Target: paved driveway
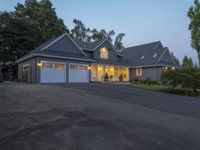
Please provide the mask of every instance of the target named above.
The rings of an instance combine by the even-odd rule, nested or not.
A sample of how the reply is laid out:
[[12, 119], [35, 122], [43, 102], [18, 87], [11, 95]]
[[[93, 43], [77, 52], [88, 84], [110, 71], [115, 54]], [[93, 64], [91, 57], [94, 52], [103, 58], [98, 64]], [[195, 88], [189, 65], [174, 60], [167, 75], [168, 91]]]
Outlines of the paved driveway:
[[64, 150], [68, 149], [73, 150], [135, 150], [175, 150], [179, 149], [184, 150], [197, 150], [200, 146], [200, 99], [166, 94], [136, 89], [131, 88], [127, 86], [107, 84], [72, 84], [68, 85], [62, 84], [43, 85], [14, 83], [5, 83], [0, 85], [0, 149], [5, 150]]

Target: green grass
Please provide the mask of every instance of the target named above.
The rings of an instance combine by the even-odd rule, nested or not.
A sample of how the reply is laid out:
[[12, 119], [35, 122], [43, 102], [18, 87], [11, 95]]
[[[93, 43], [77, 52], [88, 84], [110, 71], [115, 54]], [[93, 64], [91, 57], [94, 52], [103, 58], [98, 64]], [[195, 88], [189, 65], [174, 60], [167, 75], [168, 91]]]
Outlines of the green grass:
[[142, 89], [155, 91], [159, 91], [167, 89], [169, 89], [169, 87], [162, 85], [151, 85], [137, 84], [131, 84], [132, 87], [138, 88]]
[[[192, 90], [190, 89], [180, 89], [182, 88], [177, 89], [173, 89], [173, 88], [169, 86], [159, 85], [152, 85], [136, 84], [132, 84], [129, 86], [136, 88], [147, 90], [162, 92], [167, 93], [179, 95], [192, 96], [196, 96]], [[200, 96], [200, 90], [198, 90], [199, 94]]]

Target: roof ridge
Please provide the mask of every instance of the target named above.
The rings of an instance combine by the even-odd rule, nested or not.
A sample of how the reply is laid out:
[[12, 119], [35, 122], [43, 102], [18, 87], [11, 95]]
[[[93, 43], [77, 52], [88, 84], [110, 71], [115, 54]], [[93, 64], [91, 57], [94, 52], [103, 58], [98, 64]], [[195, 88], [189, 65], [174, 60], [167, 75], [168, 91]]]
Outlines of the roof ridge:
[[126, 47], [125, 49], [137, 47], [143, 46], [155, 43], [161, 43], [161, 41], [157, 41], [155, 42], [151, 42], [147, 43], [134, 46]]

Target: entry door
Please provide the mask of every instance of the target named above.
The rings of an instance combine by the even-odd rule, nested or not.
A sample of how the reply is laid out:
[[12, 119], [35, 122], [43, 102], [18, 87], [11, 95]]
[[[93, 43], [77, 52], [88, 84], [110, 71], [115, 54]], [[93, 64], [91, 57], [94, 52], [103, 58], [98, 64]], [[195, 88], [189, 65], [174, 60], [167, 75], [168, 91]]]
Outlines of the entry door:
[[48, 62], [44, 62], [42, 63], [41, 74], [41, 83], [66, 83], [66, 65], [63, 63], [54, 63]]
[[89, 82], [89, 76], [88, 65], [74, 64], [70, 64], [69, 67], [69, 82], [72, 83], [78, 83], [85, 82]]

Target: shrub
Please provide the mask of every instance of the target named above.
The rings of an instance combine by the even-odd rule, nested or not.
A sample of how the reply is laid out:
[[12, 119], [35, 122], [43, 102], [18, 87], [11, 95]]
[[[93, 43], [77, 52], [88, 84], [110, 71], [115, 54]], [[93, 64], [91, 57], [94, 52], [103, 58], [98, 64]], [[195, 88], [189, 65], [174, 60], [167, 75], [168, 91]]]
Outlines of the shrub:
[[172, 70], [164, 72], [161, 77], [162, 81], [163, 82], [173, 86], [173, 88], [178, 87], [176, 86], [181, 86], [183, 89], [188, 88], [192, 89], [194, 93], [198, 96], [198, 92], [197, 89], [200, 88], [200, 69], [198, 68], [183, 68], [179, 70]]
[[123, 79], [123, 74], [120, 74], [119, 78], [119, 82], [120, 80], [122, 83]]
[[106, 73], [104, 77], [104, 81], [106, 81], [107, 82], [109, 78], [108, 74]]

